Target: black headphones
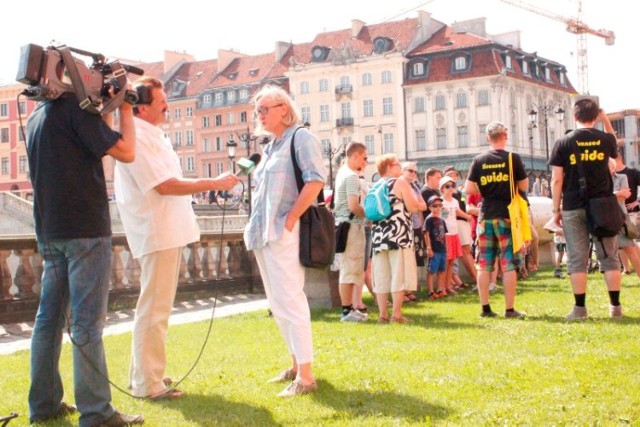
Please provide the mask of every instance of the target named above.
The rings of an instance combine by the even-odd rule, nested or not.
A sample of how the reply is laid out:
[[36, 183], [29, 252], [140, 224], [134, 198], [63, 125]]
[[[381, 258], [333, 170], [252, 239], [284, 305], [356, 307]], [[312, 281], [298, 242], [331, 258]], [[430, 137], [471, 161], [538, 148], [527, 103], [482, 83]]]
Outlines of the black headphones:
[[135, 105], [147, 105], [151, 104], [152, 100], [152, 96], [151, 91], [149, 87], [144, 85], [139, 85], [136, 89], [138, 96], [138, 100]]

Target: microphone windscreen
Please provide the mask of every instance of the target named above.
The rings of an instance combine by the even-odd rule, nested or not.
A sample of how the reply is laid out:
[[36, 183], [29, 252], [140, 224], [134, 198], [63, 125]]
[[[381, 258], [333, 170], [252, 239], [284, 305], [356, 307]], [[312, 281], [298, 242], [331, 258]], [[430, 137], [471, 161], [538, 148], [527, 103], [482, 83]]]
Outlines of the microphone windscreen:
[[249, 160], [250, 160], [256, 165], [261, 161], [261, 157], [262, 157], [260, 153], [253, 153], [249, 156]]

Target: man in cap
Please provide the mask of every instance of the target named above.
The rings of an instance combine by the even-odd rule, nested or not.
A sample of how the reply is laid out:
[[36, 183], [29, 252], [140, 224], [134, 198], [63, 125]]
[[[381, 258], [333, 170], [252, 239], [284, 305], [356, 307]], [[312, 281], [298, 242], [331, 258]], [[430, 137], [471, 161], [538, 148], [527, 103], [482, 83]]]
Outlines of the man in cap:
[[465, 188], [466, 195], [481, 193], [483, 200], [481, 212], [482, 219], [478, 224], [477, 261], [477, 285], [482, 308], [481, 317], [494, 317], [498, 315], [491, 310], [489, 302], [489, 291], [490, 275], [494, 268], [494, 260], [499, 257], [503, 274], [503, 284], [505, 296], [505, 318], [522, 318], [524, 314], [514, 309], [517, 278], [514, 261], [513, 246], [508, 208], [511, 198], [510, 184], [515, 181], [517, 189], [526, 192], [528, 188], [528, 180], [524, 166], [518, 153], [512, 153], [513, 177], [509, 171], [509, 152], [505, 150], [508, 134], [506, 126], [499, 122], [491, 122], [486, 129], [486, 136], [491, 148], [473, 158]]

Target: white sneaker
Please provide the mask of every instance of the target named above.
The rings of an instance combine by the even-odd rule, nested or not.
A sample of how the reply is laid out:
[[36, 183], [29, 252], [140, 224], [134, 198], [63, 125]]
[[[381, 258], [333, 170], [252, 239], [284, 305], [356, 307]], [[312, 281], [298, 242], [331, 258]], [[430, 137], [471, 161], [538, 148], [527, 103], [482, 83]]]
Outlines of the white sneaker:
[[587, 318], [587, 311], [586, 307], [582, 307], [574, 306], [571, 312], [565, 316], [566, 321], [567, 320], [582, 320]]
[[367, 312], [363, 312], [357, 309], [352, 310], [354, 311], [362, 317], [363, 321], [367, 321], [368, 319], [368, 314]]
[[364, 322], [368, 319], [364, 317], [363, 313], [359, 312], [358, 310], [352, 309], [348, 314], [344, 315], [342, 315], [340, 321], [343, 322]]
[[492, 292], [496, 291], [497, 287], [496, 283], [490, 283], [489, 287], [489, 291]]
[[611, 318], [623, 318], [622, 305], [620, 304], [617, 306], [610, 305], [609, 308], [609, 313]]

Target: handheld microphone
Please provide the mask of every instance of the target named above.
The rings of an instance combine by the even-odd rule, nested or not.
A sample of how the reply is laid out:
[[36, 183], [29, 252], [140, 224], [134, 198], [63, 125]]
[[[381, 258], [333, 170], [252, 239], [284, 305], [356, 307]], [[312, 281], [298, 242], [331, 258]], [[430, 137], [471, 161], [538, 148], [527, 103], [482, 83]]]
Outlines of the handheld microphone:
[[244, 175], [248, 175], [254, 170], [256, 165], [261, 161], [261, 154], [257, 153], [252, 153], [247, 160], [247, 158], [243, 158], [239, 159], [236, 163], [239, 169], [235, 174], [237, 176]]

